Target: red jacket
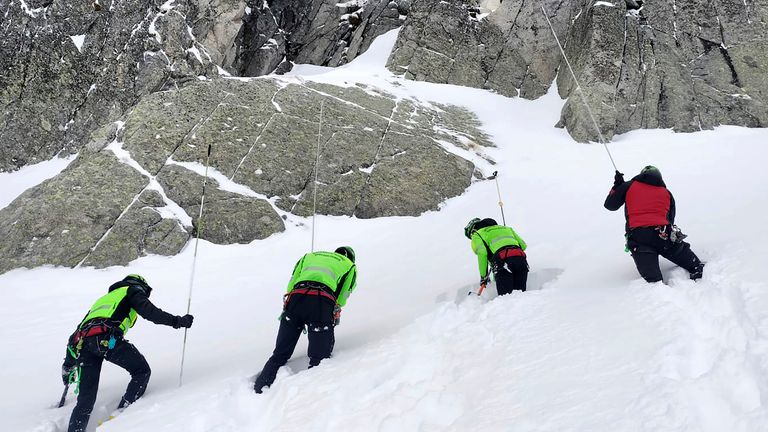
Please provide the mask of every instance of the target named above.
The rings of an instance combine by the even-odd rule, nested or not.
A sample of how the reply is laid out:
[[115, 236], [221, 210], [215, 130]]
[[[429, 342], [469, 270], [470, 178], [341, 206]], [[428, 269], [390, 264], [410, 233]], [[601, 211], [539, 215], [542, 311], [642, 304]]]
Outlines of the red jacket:
[[675, 202], [673, 196], [666, 187], [661, 177], [648, 172], [637, 176], [631, 180], [614, 186], [609, 193], [604, 205], [607, 209], [613, 211], [617, 210], [623, 205], [625, 206], [626, 228], [628, 232], [635, 228], [668, 225], [674, 224], [675, 210]]

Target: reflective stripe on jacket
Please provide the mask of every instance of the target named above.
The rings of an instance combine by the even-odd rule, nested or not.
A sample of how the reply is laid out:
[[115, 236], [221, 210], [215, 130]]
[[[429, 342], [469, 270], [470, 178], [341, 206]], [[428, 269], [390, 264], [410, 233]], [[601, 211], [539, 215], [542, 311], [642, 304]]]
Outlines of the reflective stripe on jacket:
[[299, 282], [315, 282], [323, 284], [331, 290], [336, 297], [338, 305], [343, 307], [346, 303], [347, 298], [356, 286], [356, 268], [354, 263], [346, 257], [338, 253], [321, 251], [306, 254], [296, 264], [287, 290], [289, 294]]
[[510, 227], [499, 225], [495, 225], [479, 229], [471, 235], [471, 243], [472, 249], [478, 258], [478, 266], [481, 278], [487, 277], [488, 273], [488, 259], [502, 249], [508, 247], [518, 247], [524, 251], [527, 247], [523, 239]]
[[81, 326], [89, 321], [96, 319], [105, 319], [114, 320], [120, 323], [119, 328], [124, 334], [135, 324], [138, 314], [128, 303], [127, 295], [129, 286], [124, 286], [113, 290], [96, 300], [89, 312], [82, 322]]

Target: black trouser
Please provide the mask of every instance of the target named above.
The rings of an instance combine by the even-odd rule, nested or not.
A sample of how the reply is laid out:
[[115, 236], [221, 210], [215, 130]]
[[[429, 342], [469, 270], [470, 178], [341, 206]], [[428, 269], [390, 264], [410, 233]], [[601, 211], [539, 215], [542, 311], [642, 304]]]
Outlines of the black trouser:
[[105, 344], [110, 338], [106, 335], [92, 336], [85, 339], [77, 361], [80, 371], [79, 392], [76, 405], [71, 414], [68, 432], [85, 432], [87, 425], [96, 400], [101, 368], [104, 359], [130, 372], [131, 380], [119, 404], [118, 409], [126, 407], [142, 396], [146, 389], [151, 373], [150, 367], [141, 353], [130, 343], [121, 338], [117, 338], [114, 347], [110, 350]]
[[495, 276], [498, 295], [510, 294], [513, 290], [526, 291], [527, 278], [529, 270], [526, 257], [524, 256], [512, 256], [503, 260], [499, 260], [495, 265]]
[[274, 381], [279, 368], [286, 364], [292, 355], [299, 338], [306, 325], [308, 340], [308, 353], [310, 367], [316, 366], [324, 359], [330, 357], [335, 343], [334, 332], [334, 312], [335, 302], [325, 297], [315, 295], [297, 294], [291, 296], [281, 317], [275, 348], [272, 355], [265, 364], [260, 374], [255, 381], [254, 388], [257, 393], [261, 393], [263, 387], [271, 385]]
[[691, 249], [689, 244], [683, 241], [675, 243], [668, 239], [662, 239], [655, 227], [634, 228], [626, 241], [640, 275], [648, 282], [657, 282], [662, 281], [662, 275], [659, 264], [659, 255], [688, 271], [694, 280], [702, 276], [703, 264]]

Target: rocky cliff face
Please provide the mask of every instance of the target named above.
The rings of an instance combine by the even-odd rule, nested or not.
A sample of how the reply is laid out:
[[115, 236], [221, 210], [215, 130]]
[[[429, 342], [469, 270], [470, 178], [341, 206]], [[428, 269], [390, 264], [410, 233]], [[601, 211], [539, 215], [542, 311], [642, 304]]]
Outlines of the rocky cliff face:
[[187, 26], [190, 10], [186, 5], [169, 2], [161, 4], [148, 0], [102, 2], [101, 11], [96, 11], [91, 1], [3, 0], [0, 4], [0, 35], [0, 170], [14, 169], [23, 165], [49, 159], [60, 152], [71, 153], [78, 151], [92, 131], [104, 124], [117, 120], [144, 96], [165, 88], [171, 88], [202, 76], [215, 76], [217, 70]]
[[342, 2], [338, 1], [275, 0], [271, 1], [250, 0], [243, 21], [243, 26], [237, 40], [237, 56], [234, 62], [226, 64], [227, 71], [240, 76], [260, 76], [275, 70], [282, 71], [290, 70], [292, 62], [328, 66], [337, 66], [347, 63], [366, 50], [374, 38], [401, 25], [410, 7], [410, 0], [354, 0]]
[[560, 95], [568, 99], [560, 122], [578, 141], [597, 140], [597, 134], [566, 68], [540, 7], [544, 6], [581, 82], [583, 91], [606, 138], [638, 128], [672, 128], [677, 131], [693, 131], [726, 124], [760, 127], [768, 122], [767, 4], [754, 0], [677, 0], [670, 2], [627, 0], [505, 0], [408, 1], [352, 0], [340, 3], [335, 0], [115, 0], [68, 2], [53, 0], [1, 0], [0, 82], [0, 170], [10, 170], [60, 154], [78, 151], [92, 131], [119, 118], [147, 94], [218, 75], [217, 66], [236, 76], [255, 76], [291, 69], [293, 62], [335, 66], [348, 62], [366, 50], [375, 37], [406, 22], [389, 63], [390, 69], [413, 79], [487, 88], [511, 97], [537, 98], [547, 91], [556, 77]]
[[390, 69], [411, 79], [462, 85], [493, 90], [510, 97], [520, 96], [533, 99], [544, 95], [556, 76], [560, 62], [559, 51], [540, 10], [542, 3], [551, 10], [556, 31], [564, 36], [579, 2], [573, 1], [546, 1], [542, 2], [505, 0], [490, 14], [480, 14], [476, 3], [471, 1], [452, 1], [428, 0], [414, 3], [388, 63]]
[[[69, 266], [125, 264], [145, 254], [177, 254], [194, 234], [218, 244], [245, 243], [282, 231], [291, 214], [307, 215], [312, 211], [308, 201], [321, 104], [326, 115], [319, 139], [322, 146], [318, 211], [327, 214], [360, 216], [413, 215], [435, 208], [445, 199], [459, 194], [470, 184], [475, 167], [449, 151], [452, 146], [469, 147], [489, 144], [471, 114], [454, 107], [433, 107], [368, 88], [347, 88], [268, 79], [245, 82], [220, 78], [220, 73], [251, 76], [289, 69], [294, 61], [334, 66], [346, 63], [365, 51], [375, 37], [401, 24], [408, 12], [409, 1], [358, 0], [339, 3], [334, 1], [152, 0], [111, 0], [71, 2], [52, 0], [0, 0], [3, 36], [0, 40], [0, 170], [10, 170], [64, 153], [80, 152], [79, 159], [60, 175], [23, 194], [0, 213], [0, 271], [48, 264]], [[205, 149], [213, 147], [205, 215], [198, 221]]]
[[130, 0], [73, 1], [52, 0], [0, 0], [0, 159], [0, 171], [12, 170], [27, 164], [49, 159], [55, 155], [77, 152], [94, 130], [121, 117], [143, 97], [158, 91], [183, 86], [190, 81], [218, 76], [217, 66], [238, 76], [257, 76], [271, 73], [282, 64], [282, 70], [290, 69], [292, 61], [333, 66], [346, 63], [366, 50], [375, 37], [400, 25], [408, 8], [383, 0], [338, 2], [327, 0], [300, 1], [226, 0]]
[[[768, 124], [768, 3], [756, 0], [538, 0], [349, 0], [110, 0], [67, 2], [56, 0], [0, 0], [0, 171], [10, 170], [63, 153], [80, 152], [78, 159], [60, 175], [24, 193], [0, 213], [0, 273], [19, 266], [125, 264], [144, 254], [177, 254], [194, 234], [218, 244], [245, 243], [279, 232], [296, 215], [310, 215], [316, 145], [321, 142], [318, 212], [325, 214], [370, 217], [419, 214], [464, 191], [475, 174], [473, 164], [455, 155], [456, 147], [471, 149], [490, 144], [472, 114], [458, 108], [424, 104], [366, 87], [339, 87], [279, 77], [242, 80], [222, 76], [256, 76], [289, 70], [294, 62], [333, 66], [344, 64], [365, 51], [376, 36], [405, 23], [387, 66], [407, 78], [491, 89], [509, 97], [539, 98], [555, 84], [565, 101], [560, 122], [579, 141], [599, 139], [580, 96], [587, 100], [605, 137], [639, 128], [668, 128], [689, 132], [725, 124], [759, 127]], [[211, 146], [211, 170], [204, 218], [198, 221], [207, 147]], [[568, 71], [546, 18], [562, 42], [582, 86], [579, 90]]]
[[765, 54], [768, 42], [768, 4], [759, 1], [727, 0], [708, 1], [696, 0], [652, 1], [622, 0], [598, 1], [587, 0], [559, 1], [506, 0], [487, 16], [479, 14], [475, 2], [426, 0], [414, 4], [389, 62], [390, 69], [412, 79], [451, 83], [495, 90], [504, 95], [536, 98], [546, 92], [556, 76], [560, 95], [568, 99], [559, 122], [578, 141], [599, 140], [598, 135], [561, 56], [541, 8], [545, 8], [556, 33], [564, 45], [586, 98], [607, 140], [615, 134], [641, 128], [669, 128], [683, 132], [710, 129], [720, 124], [762, 127], [768, 125], [768, 58]]
[[[721, 124], [755, 127], [768, 127], [768, 3], [749, 1], [710, 1], [676, 0], [672, 2], [618, 2], [614, 5], [594, 5], [586, 8], [571, 28], [569, 38], [581, 42], [568, 48], [569, 57], [573, 59], [582, 85], [606, 137], [640, 128], [671, 128], [676, 131], [689, 132], [712, 128]], [[561, 94], [571, 95], [563, 110], [562, 122], [576, 139], [595, 139], [594, 129], [585, 114], [583, 105], [577, 102], [572, 78], [560, 73], [558, 83]]]
[[[123, 119], [99, 129], [74, 163], [58, 176], [30, 190], [0, 212], [0, 254], [0, 273], [21, 266], [31, 267], [44, 264], [105, 266], [125, 263], [148, 253], [171, 255], [177, 253], [197, 231], [202, 238], [218, 244], [246, 243], [282, 231], [291, 214], [311, 215], [317, 140], [321, 144], [317, 212], [335, 215], [354, 215], [361, 218], [397, 215], [415, 215], [437, 208], [445, 199], [463, 193], [475, 174], [474, 165], [450, 152], [454, 148], [472, 149], [490, 144], [472, 114], [456, 107], [431, 105], [395, 97], [371, 87], [347, 87], [265, 78], [248, 80], [226, 79], [192, 82], [180, 89], [160, 92], [144, 97]], [[202, 222], [198, 220], [207, 150], [211, 145], [210, 174]]]

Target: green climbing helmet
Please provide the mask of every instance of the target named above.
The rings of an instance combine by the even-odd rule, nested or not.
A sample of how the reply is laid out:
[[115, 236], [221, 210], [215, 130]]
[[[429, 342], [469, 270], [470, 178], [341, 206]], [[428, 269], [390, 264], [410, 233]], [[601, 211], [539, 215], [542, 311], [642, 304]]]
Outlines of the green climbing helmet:
[[355, 253], [351, 246], [342, 246], [337, 248], [334, 252], [345, 256], [351, 261], [354, 263], [355, 261]]
[[467, 224], [464, 229], [465, 236], [469, 239], [470, 239], [472, 234], [475, 230], [476, 225], [482, 220], [478, 218], [472, 218]]
[[647, 165], [649, 166], [645, 166], [641, 171], [641, 174], [649, 174], [657, 177], [660, 178], [662, 177], [661, 174], [660, 170], [656, 167], [651, 165]]

